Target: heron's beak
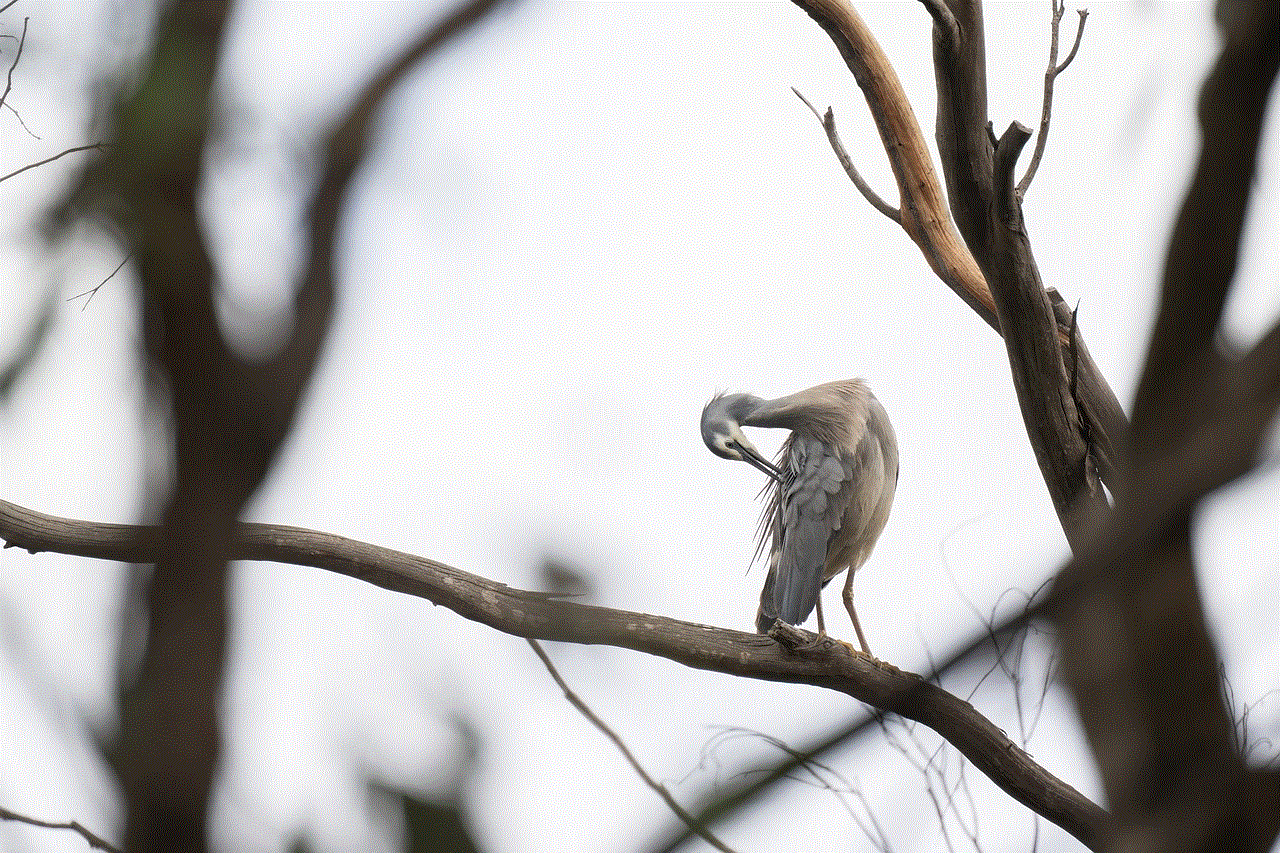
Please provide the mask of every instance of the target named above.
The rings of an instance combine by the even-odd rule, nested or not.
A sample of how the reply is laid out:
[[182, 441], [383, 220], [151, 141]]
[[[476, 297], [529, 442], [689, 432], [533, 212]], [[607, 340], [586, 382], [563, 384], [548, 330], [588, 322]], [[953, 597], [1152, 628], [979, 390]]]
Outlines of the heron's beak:
[[783, 478], [779, 469], [765, 458], [752, 446], [744, 442], [737, 442], [737, 446], [742, 455], [744, 460], [776, 481], [781, 483]]

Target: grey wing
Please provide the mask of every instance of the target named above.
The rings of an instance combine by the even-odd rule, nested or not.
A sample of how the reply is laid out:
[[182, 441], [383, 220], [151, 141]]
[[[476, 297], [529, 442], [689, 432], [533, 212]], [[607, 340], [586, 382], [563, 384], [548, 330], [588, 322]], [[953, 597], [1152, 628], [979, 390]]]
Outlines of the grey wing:
[[771, 565], [772, 589], [767, 578], [765, 593], [771, 593], [773, 614], [792, 625], [802, 623], [813, 610], [823, 583], [828, 562], [828, 549], [834, 535], [840, 528], [853, 491], [854, 465], [852, 460], [843, 459], [825, 444], [812, 438], [796, 437], [792, 442], [788, 464], [788, 481], [782, 485]]
[[867, 423], [852, 458], [851, 494], [846, 498], [843, 522], [830, 544], [828, 566], [829, 576], [848, 566], [855, 570], [866, 561], [887, 521], [895, 493], [898, 476], [898, 450], [893, 429], [878, 401], [872, 400]]

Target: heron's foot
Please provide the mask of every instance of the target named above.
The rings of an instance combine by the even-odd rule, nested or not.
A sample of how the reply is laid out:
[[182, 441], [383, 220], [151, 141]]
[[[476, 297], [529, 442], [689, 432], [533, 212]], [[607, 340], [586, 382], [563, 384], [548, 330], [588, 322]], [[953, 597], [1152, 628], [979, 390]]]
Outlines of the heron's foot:
[[793, 652], [829, 654], [836, 651], [839, 646], [843, 646], [853, 655], [875, 660], [875, 658], [848, 642], [836, 638], [822, 631], [816, 634], [811, 634], [802, 629], [777, 619], [767, 632], [767, 636]]
[[866, 656], [864, 652], [856, 648], [852, 644], [829, 635], [821, 629], [811, 642], [796, 647], [796, 651], [834, 651], [837, 646], [844, 646], [851, 654]]

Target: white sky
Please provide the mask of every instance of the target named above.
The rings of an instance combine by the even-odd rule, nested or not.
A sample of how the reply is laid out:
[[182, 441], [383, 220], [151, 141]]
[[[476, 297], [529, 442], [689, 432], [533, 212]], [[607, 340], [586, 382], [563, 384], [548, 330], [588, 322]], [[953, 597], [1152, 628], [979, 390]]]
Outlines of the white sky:
[[[1006, 589], [1034, 590], [1067, 552], [1016, 409], [1001, 341], [931, 274], [908, 238], [856, 195], [792, 85], [835, 114], [851, 156], [884, 196], [895, 195], [860, 94], [826, 34], [790, 3], [521, 2], [438, 56], [395, 97], [346, 223], [341, 304], [330, 347], [292, 441], [251, 518], [311, 527], [429, 556], [518, 587], [535, 587], [543, 555], [559, 556], [595, 573], [600, 604], [749, 630], [763, 573], [749, 564], [760, 475], [709, 455], [696, 431], [701, 405], [718, 388], [775, 396], [835, 378], [865, 375], [891, 413], [903, 466], [893, 517], [855, 587], [863, 623], [877, 655], [916, 672], [976, 627]], [[636, 851], [669, 817], [611, 746], [565, 702], [525, 644], [426, 603], [307, 568], [254, 564], [237, 567], [225, 782], [216, 821], [228, 850], [271, 850], [304, 825], [324, 850], [389, 849], [387, 830], [371, 828], [359, 782], [369, 768], [389, 781], [430, 789], [458, 759], [450, 715], [466, 715], [483, 741], [467, 800], [484, 845], [493, 851]], [[1216, 43], [1205, 3], [1092, 3], [1082, 50], [1058, 83], [1050, 145], [1024, 208], [1044, 281], [1077, 302], [1086, 342], [1123, 401], [1132, 397], [1165, 241], [1196, 147], [1193, 98]], [[298, 190], [308, 181], [306, 146], [373, 67], [438, 12], [438, 3], [321, 4], [245, 3], [234, 21], [223, 81], [237, 130], [214, 167], [205, 208], [228, 291], [227, 325], [246, 347], [263, 345], [297, 255]], [[77, 719], [109, 724], [121, 566], [6, 550], [0, 560], [0, 805], [50, 820], [77, 819], [113, 838], [120, 830], [105, 774]], [[72, 302], [0, 419], [0, 497], [43, 511], [103, 521], [135, 520], [157, 434], [143, 415], [132, 285], [126, 268], [82, 311]], [[761, 747], [739, 738], [701, 761], [719, 726], [746, 726], [794, 743], [862, 712], [847, 696], [730, 678], [617, 649], [550, 647], [566, 678], [678, 797], [691, 796]], [[1273, 616], [1280, 566], [1280, 477], [1271, 472], [1213, 499], [1200, 524], [1203, 591], [1237, 702], [1261, 701], [1249, 720], [1254, 736], [1279, 739], [1280, 631]], [[141, 37], [128, 6], [22, 1], [0, 16], [0, 34], [31, 28], [9, 100], [38, 140], [0, 113], [0, 174], [93, 138], [81, 93], [99, 62], [118, 62]], [[121, 261], [119, 249], [88, 233], [52, 261], [30, 237], [30, 217], [74, 175], [75, 156], [0, 184], [0, 357], [6, 357], [52, 277], [66, 297], [94, 286]], [[998, 132], [1013, 119], [1035, 125], [1048, 43], [1049, 3], [993, 2], [987, 10], [991, 113]], [[936, 817], [912, 766], [879, 736], [829, 762], [862, 792], [898, 851], [940, 850]], [[868, 843], [835, 794], [795, 782], [722, 834], [738, 849], [862, 850]], [[1246, 343], [1278, 314], [1276, 129], [1272, 121], [1229, 329]], [[891, 56], [931, 139], [933, 100], [928, 17], [918, 2], [875, 2], [859, 7]], [[1048, 768], [1095, 798], [1099, 790], [1065, 695], [1053, 688], [1029, 749]], [[1032, 817], [970, 768], [983, 850], [1030, 850]], [[0, 825], [0, 850], [82, 850], [79, 839]], [[1019, 726], [1006, 686], [988, 683], [973, 701], [1016, 739]], [[1056, 827], [1040, 827], [1040, 851], [1080, 849]], [[948, 685], [967, 696], [981, 672], [970, 671]]]

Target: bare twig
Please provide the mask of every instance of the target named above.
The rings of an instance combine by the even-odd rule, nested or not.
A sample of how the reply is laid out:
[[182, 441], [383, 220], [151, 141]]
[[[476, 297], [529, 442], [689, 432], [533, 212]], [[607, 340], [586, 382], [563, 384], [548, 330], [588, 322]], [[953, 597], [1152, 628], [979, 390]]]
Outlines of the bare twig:
[[[842, 692], [875, 707], [889, 710], [932, 727], [1013, 798], [1060, 826], [1092, 848], [1100, 844], [1107, 818], [1103, 810], [1044, 769], [970, 704], [917, 675], [848, 651], [841, 645], [815, 644], [815, 636], [795, 629], [774, 632], [787, 648], [757, 634], [715, 628], [663, 617], [556, 600], [543, 593], [522, 591], [430, 560], [328, 534], [284, 526], [241, 523], [226, 555], [233, 560], [260, 560], [313, 566], [444, 605], [466, 618], [516, 636], [627, 648], [666, 658], [694, 668], [774, 681], [811, 684]], [[122, 562], [151, 563], [161, 551], [160, 527], [100, 524], [48, 516], [0, 500], [0, 539], [32, 552], [48, 550]]]
[[10, 0], [2, 6], [0, 6], [0, 13], [5, 11], [15, 4], [18, 0]]
[[1086, 20], [1089, 13], [1087, 9], [1081, 9], [1076, 11], [1079, 17], [1077, 30], [1073, 45], [1068, 55], [1061, 64], [1056, 67], [1053, 72], [1054, 76], [1064, 71], [1074, 59], [1081, 42], [1082, 35]]
[[829, 106], [825, 116], [821, 115], [809, 100], [793, 86], [792, 91], [800, 98], [819, 120], [840, 163], [857, 189], [871, 205], [895, 223], [901, 225], [900, 211], [879, 197], [860, 175], [844, 147], [836, 129], [833, 111]]
[[10, 103], [6, 102], [3, 106], [11, 112], [17, 120], [19, 124], [26, 133], [34, 139], [39, 140], [43, 138], [36, 134], [26, 125], [20, 113]]
[[[789, 745], [781, 739], [749, 728], [734, 726], [717, 726], [718, 732], [710, 744], [703, 747], [703, 759], [700, 765], [706, 763], [708, 753], [713, 752], [716, 747], [732, 739], [747, 738], [762, 742], [792, 758], [801, 758], [803, 763], [796, 768], [809, 777], [793, 776], [786, 777], [791, 781], [831, 792], [862, 831], [875, 850], [891, 853], [892, 848], [887, 835], [870, 808], [862, 791], [833, 767]], [[769, 771], [758, 769], [743, 769], [734, 776], [743, 777]], [[847, 796], [855, 797], [862, 807], [865, 817], [851, 803]]]
[[92, 849], [97, 849], [113, 853], [121, 853], [120, 849], [105, 840], [85, 827], [77, 821], [59, 822], [45, 821], [25, 816], [0, 806], [0, 821], [11, 821], [37, 827], [52, 829], [67, 829], [79, 833]]
[[124, 258], [110, 274], [102, 280], [99, 284], [92, 288], [68, 298], [65, 301], [69, 302], [87, 295], [88, 297], [85, 302], [81, 307], [81, 311], [85, 310], [98, 291], [119, 272], [132, 256], [131, 254], [127, 254]]
[[26, 37], [29, 18], [24, 17], [22, 33], [19, 39], [14, 59], [8, 70], [6, 84], [3, 92], [0, 92], [0, 105], [3, 105], [12, 87], [12, 83], [13, 73], [20, 59]]
[[611, 740], [640, 777], [690, 829], [722, 853], [737, 853], [721, 841], [679, 804], [665, 787], [650, 776], [624, 742], [566, 683], [539, 642], [531, 637], [526, 639], [571, 704], [590, 722]]
[[43, 160], [29, 164], [7, 174], [0, 176], [0, 182], [6, 180], [31, 169], [47, 164], [67, 155], [74, 153], [91, 150], [100, 150], [105, 146], [102, 142], [80, 146], [72, 147]]
[[1046, 145], [1050, 122], [1055, 78], [1068, 67], [1075, 57], [1081, 42], [1082, 34], [1088, 14], [1088, 10], [1078, 10], [1079, 19], [1074, 43], [1066, 58], [1058, 65], [1057, 60], [1059, 41], [1060, 22], [1065, 10], [1065, 3], [1061, 0], [1052, 0], [1051, 40], [1048, 66], [1045, 74], [1041, 117], [1036, 145], [1026, 172], [1017, 185], [1017, 198], [1022, 199], [1038, 168]]

